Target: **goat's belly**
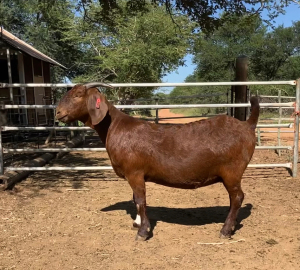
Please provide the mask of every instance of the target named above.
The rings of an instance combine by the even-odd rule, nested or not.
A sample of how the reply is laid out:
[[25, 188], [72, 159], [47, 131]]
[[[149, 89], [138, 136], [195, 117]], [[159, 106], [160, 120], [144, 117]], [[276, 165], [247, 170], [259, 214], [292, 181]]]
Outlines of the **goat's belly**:
[[151, 182], [165, 186], [177, 188], [186, 189], [195, 189], [206, 186], [214, 184], [218, 182], [221, 182], [222, 180], [220, 177], [216, 176], [209, 177], [201, 179], [189, 179], [185, 178], [179, 179], [173, 179], [157, 177], [153, 176], [154, 177], [147, 177], [145, 178], [146, 182]]

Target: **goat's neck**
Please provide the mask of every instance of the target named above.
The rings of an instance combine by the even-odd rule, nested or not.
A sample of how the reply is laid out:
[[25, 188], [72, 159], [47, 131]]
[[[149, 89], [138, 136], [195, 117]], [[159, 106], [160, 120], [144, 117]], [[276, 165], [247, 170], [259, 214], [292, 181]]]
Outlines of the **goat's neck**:
[[107, 103], [108, 107], [108, 111], [106, 115], [102, 121], [97, 125], [92, 127], [98, 134], [102, 142], [106, 145], [106, 141], [108, 132], [109, 129], [112, 124], [120, 119], [120, 114], [124, 114], [118, 110], [118, 109], [108, 102]]

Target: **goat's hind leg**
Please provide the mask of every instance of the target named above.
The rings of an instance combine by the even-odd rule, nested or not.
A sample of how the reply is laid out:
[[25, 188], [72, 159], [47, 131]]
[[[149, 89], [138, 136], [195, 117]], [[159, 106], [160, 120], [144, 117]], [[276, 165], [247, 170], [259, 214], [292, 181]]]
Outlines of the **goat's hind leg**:
[[229, 194], [230, 202], [230, 210], [223, 227], [220, 232], [220, 237], [223, 238], [227, 238], [231, 237], [232, 232], [234, 229], [237, 222], [236, 223], [238, 213], [244, 199], [244, 194], [241, 188], [241, 177], [240, 179], [236, 178], [238, 180], [230, 179], [230, 181], [226, 181], [226, 179], [223, 179], [223, 183]]

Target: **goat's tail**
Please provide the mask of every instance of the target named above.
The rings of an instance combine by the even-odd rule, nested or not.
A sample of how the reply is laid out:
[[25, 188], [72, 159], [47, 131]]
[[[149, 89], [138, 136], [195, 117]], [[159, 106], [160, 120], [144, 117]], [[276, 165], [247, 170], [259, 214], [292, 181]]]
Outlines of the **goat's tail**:
[[254, 128], [255, 130], [258, 120], [259, 116], [259, 112], [260, 108], [258, 98], [253, 96], [250, 98], [251, 108], [251, 114], [248, 120], [247, 121], [253, 130]]

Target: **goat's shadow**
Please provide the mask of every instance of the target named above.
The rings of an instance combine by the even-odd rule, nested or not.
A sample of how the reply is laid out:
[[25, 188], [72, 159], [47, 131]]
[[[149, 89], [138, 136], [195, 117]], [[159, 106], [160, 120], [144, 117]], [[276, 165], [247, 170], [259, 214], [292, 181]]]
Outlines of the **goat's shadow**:
[[[228, 214], [229, 210], [229, 206], [200, 207], [192, 208], [173, 208], [161, 207], [147, 206], [147, 214], [151, 225], [150, 238], [152, 238], [154, 229], [159, 221], [176, 224], [191, 226], [202, 226], [207, 224], [220, 223], [224, 223]], [[136, 216], [136, 208], [133, 201], [123, 201], [107, 207], [101, 209], [101, 211], [107, 212], [111, 211], [120, 210], [125, 210], [131, 217], [134, 220]], [[251, 215], [252, 204], [247, 204], [240, 208], [237, 220], [237, 224], [233, 233], [243, 227], [243, 225], [239, 223], [243, 220], [247, 218]]]

